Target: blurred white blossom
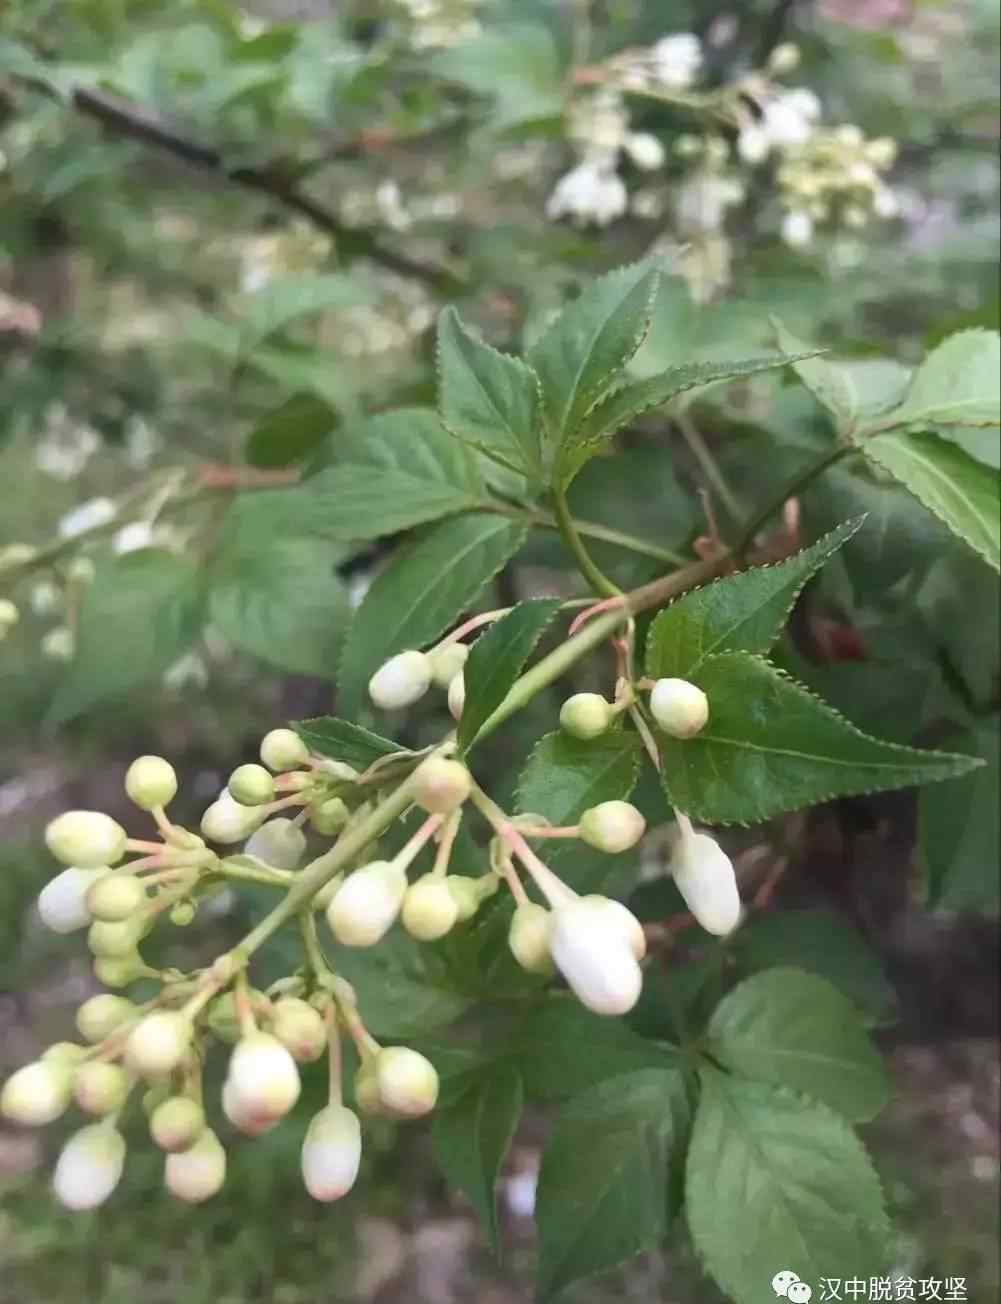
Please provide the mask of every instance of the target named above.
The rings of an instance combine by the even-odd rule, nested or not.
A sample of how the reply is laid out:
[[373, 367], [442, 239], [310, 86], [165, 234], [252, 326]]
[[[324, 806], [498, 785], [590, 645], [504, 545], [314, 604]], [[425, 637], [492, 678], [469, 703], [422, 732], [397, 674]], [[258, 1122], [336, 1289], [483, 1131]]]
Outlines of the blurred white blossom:
[[99, 527], [113, 520], [117, 512], [115, 504], [107, 497], [98, 497], [81, 504], [64, 515], [58, 523], [58, 534], [63, 538], [70, 538]]

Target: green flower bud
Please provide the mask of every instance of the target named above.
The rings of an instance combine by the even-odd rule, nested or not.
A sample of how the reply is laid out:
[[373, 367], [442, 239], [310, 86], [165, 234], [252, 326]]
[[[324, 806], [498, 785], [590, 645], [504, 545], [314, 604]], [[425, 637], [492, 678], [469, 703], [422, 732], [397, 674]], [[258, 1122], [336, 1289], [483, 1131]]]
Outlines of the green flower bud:
[[328, 1036], [326, 1023], [320, 1013], [306, 1001], [295, 997], [284, 997], [274, 1004], [270, 1030], [298, 1063], [311, 1063], [320, 1058], [327, 1048]]
[[508, 937], [508, 943], [511, 951], [520, 966], [529, 972], [549, 976], [555, 971], [549, 945], [550, 913], [544, 906], [534, 903], [527, 903], [517, 907], [512, 917]]
[[177, 1198], [195, 1204], [203, 1202], [218, 1193], [225, 1181], [227, 1161], [225, 1151], [214, 1131], [205, 1127], [191, 1147], [181, 1152], [168, 1154], [165, 1164], [165, 1184], [169, 1192]]
[[369, 681], [368, 689], [372, 702], [381, 709], [388, 710], [401, 709], [414, 703], [424, 696], [430, 686], [432, 675], [430, 658], [420, 651], [410, 650], [399, 653], [385, 662]]
[[635, 806], [623, 801], [607, 801], [584, 812], [579, 822], [579, 831], [581, 839], [590, 846], [607, 853], [616, 854], [633, 847], [643, 836], [646, 826], [645, 819]]
[[429, 757], [418, 766], [413, 776], [414, 786], [413, 790], [415, 803], [429, 813], [447, 814], [459, 807], [468, 798], [471, 787], [471, 777], [467, 768], [459, 762], [438, 757]]
[[124, 1139], [120, 1133], [105, 1123], [96, 1123], [83, 1128], [71, 1137], [59, 1155], [53, 1179], [53, 1185], [56, 1196], [65, 1207], [77, 1211], [96, 1208], [110, 1196], [119, 1182], [123, 1170], [126, 1150]]
[[64, 864], [85, 869], [112, 866], [124, 856], [127, 837], [126, 831], [106, 814], [92, 811], [69, 811], [51, 821], [45, 831], [46, 844], [53, 855]]
[[152, 1138], [161, 1149], [170, 1153], [186, 1150], [196, 1142], [205, 1128], [205, 1117], [203, 1108], [195, 1099], [183, 1096], [169, 1096], [157, 1103], [150, 1116], [150, 1130]]
[[68, 1064], [42, 1060], [27, 1065], [17, 1071], [8, 1079], [0, 1093], [0, 1113], [9, 1120], [25, 1126], [41, 1126], [53, 1121], [65, 1111], [71, 1099], [73, 1072]]
[[134, 1072], [146, 1078], [164, 1077], [180, 1065], [191, 1044], [193, 1029], [190, 1020], [180, 1012], [156, 1011], [143, 1017], [131, 1032], [125, 1046], [125, 1063]]
[[378, 1117], [385, 1112], [379, 1089], [379, 1084], [373, 1063], [363, 1064], [355, 1074], [354, 1085], [354, 1092], [355, 1102], [360, 1112], [370, 1117]]
[[90, 888], [109, 872], [107, 866], [89, 869], [71, 866], [60, 873], [47, 884], [38, 897], [37, 906], [41, 921], [54, 932], [65, 934], [87, 927], [92, 921], [87, 899]]
[[245, 764], [236, 768], [230, 776], [228, 783], [228, 792], [239, 804], [251, 807], [262, 805], [273, 800], [275, 793], [274, 778], [263, 766], [254, 764]]
[[169, 919], [174, 926], [181, 927], [188, 927], [193, 921], [197, 912], [197, 905], [193, 901], [185, 900], [176, 903], [170, 910]]
[[120, 957], [101, 957], [95, 960], [94, 972], [99, 981], [107, 987], [120, 988], [127, 986], [146, 974], [146, 967], [137, 950], [130, 954]]
[[483, 899], [483, 894], [479, 886], [479, 880], [468, 876], [450, 875], [446, 877], [445, 882], [455, 902], [457, 910], [457, 922], [464, 922], [473, 917], [476, 913]]
[[8, 599], [4, 598], [0, 598], [0, 635], [4, 634], [18, 622], [20, 614], [16, 605]]
[[351, 1189], [357, 1177], [361, 1158], [361, 1132], [359, 1119], [354, 1112], [340, 1104], [331, 1104], [317, 1114], [311, 1121], [302, 1148], [301, 1169], [306, 1189], [313, 1198], [325, 1202], [338, 1200]]
[[93, 1044], [103, 1041], [117, 1029], [137, 1017], [137, 1007], [128, 999], [108, 993], [103, 993], [90, 998], [79, 1007], [76, 1016], [76, 1026], [82, 1037], [87, 1041]]
[[[228, 1044], [235, 1045], [242, 1035], [233, 992], [225, 992], [209, 1004], [206, 1022], [215, 1037]], [[266, 1001], [264, 993], [251, 987], [249, 997], [252, 1007], [259, 1006]]]
[[93, 919], [110, 923], [126, 921], [147, 903], [147, 893], [141, 881], [133, 875], [125, 873], [105, 874], [97, 879], [88, 890], [86, 900], [87, 907]]
[[800, 64], [800, 49], [794, 42], [782, 42], [771, 51], [767, 64], [768, 71], [776, 75], [782, 75], [794, 70]]
[[25, 543], [12, 543], [0, 549], [0, 572], [18, 568], [27, 564], [37, 556], [38, 550], [35, 546]]
[[265, 766], [276, 773], [294, 769], [305, 765], [309, 758], [309, 752], [304, 742], [292, 730], [279, 728], [271, 731], [263, 738], [260, 747], [260, 756]]
[[133, 761], [126, 774], [125, 787], [127, 795], [139, 808], [147, 811], [169, 804], [176, 794], [178, 787], [176, 772], [170, 763], [160, 756], [144, 755]]
[[462, 671], [468, 658], [470, 648], [465, 643], [454, 642], [435, 650], [429, 654], [433, 682], [440, 688], [448, 689], [456, 675]]
[[81, 1111], [101, 1117], [117, 1112], [126, 1101], [131, 1085], [129, 1075], [119, 1065], [100, 1061], [89, 1061], [80, 1065], [75, 1074], [73, 1088], [74, 1098]]
[[103, 959], [124, 959], [133, 953], [143, 934], [144, 925], [142, 920], [134, 917], [122, 921], [108, 922], [97, 920], [91, 924], [87, 937], [88, 946], [94, 956]]
[[579, 693], [573, 695], [564, 702], [559, 717], [561, 728], [573, 737], [585, 740], [597, 737], [605, 733], [614, 718], [614, 714], [611, 704], [602, 696], [592, 693]]
[[410, 935], [419, 940], [429, 941], [444, 937], [458, 920], [459, 909], [456, 899], [445, 879], [427, 873], [407, 889], [402, 905], [401, 916], [403, 926]]
[[429, 1113], [436, 1103], [439, 1086], [438, 1075], [430, 1061], [418, 1052], [404, 1047], [391, 1047], [380, 1050], [375, 1060], [375, 1071], [381, 1103], [388, 1112], [401, 1117], [418, 1117]]
[[96, 567], [91, 558], [83, 556], [77, 556], [67, 568], [66, 575], [69, 583], [77, 585], [86, 585], [92, 582], [96, 574]]
[[75, 653], [75, 638], [72, 630], [63, 624], [49, 630], [40, 641], [40, 650], [45, 657], [57, 661], [71, 661]]
[[88, 1055], [88, 1047], [75, 1043], [62, 1041], [51, 1044], [44, 1052], [41, 1057], [42, 1061], [73, 1066], [82, 1061]]
[[310, 823], [316, 832], [324, 836], [334, 836], [342, 830], [350, 816], [350, 811], [345, 802], [339, 797], [333, 797], [321, 803], [314, 803], [310, 808]]
[[390, 861], [374, 861], [348, 875], [327, 909], [326, 918], [337, 941], [349, 946], [371, 946], [378, 942], [390, 928], [399, 913], [407, 886], [406, 872]]
[[704, 728], [709, 718], [709, 702], [704, 692], [695, 685], [679, 678], [663, 678], [655, 683], [650, 695], [650, 710], [658, 726], [671, 736], [680, 739], [692, 738]]

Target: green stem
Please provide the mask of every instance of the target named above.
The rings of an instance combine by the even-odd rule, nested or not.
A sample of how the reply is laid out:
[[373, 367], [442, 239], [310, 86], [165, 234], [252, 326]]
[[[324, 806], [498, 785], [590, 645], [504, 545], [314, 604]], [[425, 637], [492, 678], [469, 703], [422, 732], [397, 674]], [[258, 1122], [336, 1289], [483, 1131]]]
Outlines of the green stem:
[[[651, 541], [595, 522], [587, 521], [574, 517], [573, 524], [576, 531], [581, 536], [610, 544], [639, 555], [646, 556], [668, 565], [679, 566], [685, 564], [687, 559], [681, 554]], [[560, 526], [557, 520], [547, 513], [508, 504], [491, 497], [477, 503], [478, 509], [508, 516], [537, 528], [560, 531]]]
[[743, 514], [740, 501], [730, 488], [723, 473], [702, 434], [692, 419], [687, 410], [679, 407], [673, 414], [673, 418], [690, 450], [697, 461], [708, 483], [716, 492], [727, 513], [733, 522], [738, 522]]
[[609, 579], [604, 574], [594, 562], [583, 543], [569, 508], [564, 491], [556, 488], [553, 495], [554, 511], [562, 539], [574, 557], [580, 570], [591, 586], [598, 592], [608, 597], [621, 596], [622, 590]]
[[785, 484], [779, 492], [765, 507], [758, 511], [746, 526], [734, 552], [738, 557], [744, 554], [763, 525], [780, 509], [787, 500], [798, 495], [816, 478], [843, 458], [857, 451], [854, 447], [838, 446], [825, 454]]
[[316, 978], [320, 979], [333, 973], [323, 953], [318, 934], [315, 917], [311, 909], [307, 908], [300, 913], [299, 920], [305, 954], [308, 962]]

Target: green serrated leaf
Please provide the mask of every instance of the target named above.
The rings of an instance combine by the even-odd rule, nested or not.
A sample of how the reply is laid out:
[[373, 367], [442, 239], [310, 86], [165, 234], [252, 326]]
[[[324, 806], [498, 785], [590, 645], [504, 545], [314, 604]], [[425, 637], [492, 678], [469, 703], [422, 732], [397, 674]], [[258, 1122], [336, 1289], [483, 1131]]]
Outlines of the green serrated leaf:
[[1001, 836], [998, 795], [1001, 766], [1001, 731], [997, 717], [981, 721], [955, 740], [957, 745], [982, 758], [985, 763], [981, 769], [920, 794], [919, 807], [919, 843], [925, 874], [926, 903], [930, 908], [961, 909], [989, 909], [996, 906], [1001, 895], [998, 870], [1001, 863]]
[[926, 424], [960, 426], [997, 426], [1001, 420], [1001, 338], [997, 331], [973, 329], [951, 335], [935, 348], [917, 369], [902, 403], [878, 423], [880, 427]]
[[566, 439], [576, 432], [592, 407], [611, 389], [623, 367], [635, 353], [647, 332], [660, 272], [642, 263], [614, 271], [585, 289], [577, 300], [567, 306], [528, 351], [528, 360], [539, 377], [543, 393], [543, 411], [548, 433], [548, 461], [555, 461]]
[[865, 455], [899, 480], [929, 510], [997, 570], [1001, 570], [1001, 474], [970, 456], [954, 443], [933, 433], [894, 431], [868, 438], [862, 446]]
[[692, 1238], [708, 1272], [736, 1304], [760, 1304], [770, 1296], [772, 1277], [788, 1269], [817, 1290], [823, 1278], [880, 1276], [889, 1267], [890, 1231], [879, 1180], [865, 1150], [844, 1119], [825, 1106], [782, 1089], [706, 1069], [701, 1073], [701, 1093], [688, 1152], [685, 1191], [686, 1216]]
[[471, 1201], [495, 1255], [500, 1255], [495, 1194], [495, 1185], [520, 1117], [524, 1094], [521, 1076], [509, 1061], [495, 1061], [449, 1079], [435, 1112], [431, 1137], [436, 1159], [449, 1182], [465, 1192]]
[[337, 418], [331, 406], [318, 397], [305, 394], [292, 397], [266, 416], [247, 437], [245, 452], [249, 464], [263, 468], [279, 468], [291, 465], [302, 460], [317, 448], [336, 426]]
[[540, 637], [561, 606], [561, 599], [534, 599], [520, 603], [496, 622], [474, 643], [464, 670], [465, 699], [457, 736], [460, 751], [467, 751], [474, 745], [480, 728], [506, 696]]
[[454, 436], [506, 468], [519, 472], [540, 485], [543, 473], [540, 440], [540, 381], [530, 367], [520, 359], [499, 352], [468, 333], [453, 307], [443, 310], [438, 325], [438, 363], [441, 420]]
[[124, 554], [100, 566], [92, 584], [84, 592], [78, 617], [75, 658], [58, 688], [48, 714], [49, 723], [60, 724], [104, 701], [118, 698], [165, 671], [191, 644], [202, 624], [204, 591], [202, 574], [191, 561], [168, 551], [149, 548]]
[[395, 754], [406, 750], [400, 745], [356, 724], [333, 717], [327, 716], [298, 721], [293, 726], [296, 732], [310, 750], [323, 756], [342, 761], [362, 771], [384, 756]]
[[[822, 358], [805, 356], [792, 367], [800, 380], [834, 419], [835, 429], [839, 435], [848, 435], [853, 431], [859, 419], [861, 404], [850, 370]], [[772, 317], [771, 321], [779, 348], [788, 353], [802, 353], [807, 347], [806, 343], [787, 329], [778, 318]]]
[[869, 737], [764, 659], [747, 653], [727, 653], [706, 658], [692, 678], [709, 697], [709, 723], [697, 737], [683, 741], [660, 736], [664, 786], [670, 803], [696, 820], [713, 824], [750, 823], [841, 796], [899, 788], [953, 777], [975, 768], [978, 759], [949, 753], [913, 749]]
[[332, 499], [332, 508], [325, 520], [325, 532], [331, 537], [343, 539], [367, 539], [401, 531], [426, 522], [476, 509], [482, 501], [447, 483], [417, 478], [404, 472], [371, 465], [341, 464], [317, 475], [307, 486], [307, 490], [317, 480], [322, 480]]
[[400, 552], [374, 582], [357, 611], [349, 631], [340, 668], [339, 690], [342, 709], [351, 714], [358, 708], [365, 683], [377, 667], [397, 652], [430, 644], [475, 599], [484, 586], [520, 547], [526, 532], [524, 526], [495, 515], [468, 514], [438, 524], [417, 543]]
[[579, 740], [561, 732], [553, 732], [542, 738], [533, 750], [520, 775], [516, 800], [518, 811], [541, 815], [557, 826], [575, 824], [585, 810], [603, 801], [627, 799], [636, 783], [639, 771], [641, 746], [638, 736], [633, 733], [616, 730], [589, 741]]
[[401, 1040], [427, 1033], [455, 1022], [470, 1006], [468, 995], [457, 991], [446, 964], [437, 949], [415, 941], [399, 928], [395, 928], [376, 948], [333, 947], [336, 971], [363, 992], [364, 1024], [375, 1037]]
[[744, 980], [723, 998], [712, 1015], [707, 1030], [706, 1049], [724, 1067], [747, 1078], [792, 1087], [830, 1106], [853, 1122], [870, 1121], [885, 1107], [890, 1092], [882, 1061], [867, 1035], [857, 1008], [831, 984], [814, 974], [795, 968], [772, 968]]
[[408, 407], [374, 415], [346, 425], [338, 433], [336, 456], [339, 461], [355, 465], [369, 465], [405, 475], [417, 480], [451, 486], [456, 490], [474, 496], [483, 496], [483, 484], [472, 455], [444, 427], [437, 413], [431, 408]]
[[543, 1156], [537, 1198], [539, 1245], [539, 1298], [548, 1299], [575, 1281], [609, 1268], [660, 1242], [677, 1208], [672, 1196], [670, 1165], [683, 1145], [690, 1121], [684, 1074], [679, 1071], [648, 1069], [611, 1079], [574, 1098], [559, 1115]]
[[674, 677], [690, 678], [709, 655], [735, 651], [766, 653], [776, 641], [800, 592], [808, 581], [841, 546], [861, 528], [863, 517], [845, 523], [790, 559], [772, 566], [758, 567], [717, 581], [680, 597], [659, 614], [650, 627], [647, 641], [646, 672], [650, 678]]
[[476, 94], [494, 98], [494, 112], [486, 128], [495, 132], [512, 128], [518, 124], [555, 116], [562, 112], [565, 92], [564, 76], [559, 52], [551, 32], [542, 23], [513, 22], [491, 27], [451, 48], [438, 52], [433, 61], [434, 74], [466, 85]]

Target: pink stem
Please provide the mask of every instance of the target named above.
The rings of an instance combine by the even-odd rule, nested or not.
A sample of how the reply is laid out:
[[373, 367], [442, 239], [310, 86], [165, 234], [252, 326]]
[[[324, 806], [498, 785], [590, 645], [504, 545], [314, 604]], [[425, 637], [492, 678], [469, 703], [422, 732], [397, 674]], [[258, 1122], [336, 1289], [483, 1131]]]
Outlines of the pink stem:
[[434, 814], [429, 816], [393, 859], [396, 864], [404, 869], [408, 868], [412, 861], [431, 838], [444, 821], [444, 815]]
[[458, 641], [468, 633], [487, 624], [494, 622], [509, 612], [512, 608], [502, 608], [475, 616], [471, 618], [444, 637], [436, 646], [436, 651]]
[[538, 857], [516, 828], [508, 822], [498, 829], [499, 835], [525, 867], [542, 893], [553, 908], [570, 903], [577, 898], [577, 894], [560, 880]]
[[613, 596], [585, 609], [575, 617], [568, 630], [568, 637], [573, 635], [588, 620], [604, 611], [623, 604], [623, 598], [619, 596]]

